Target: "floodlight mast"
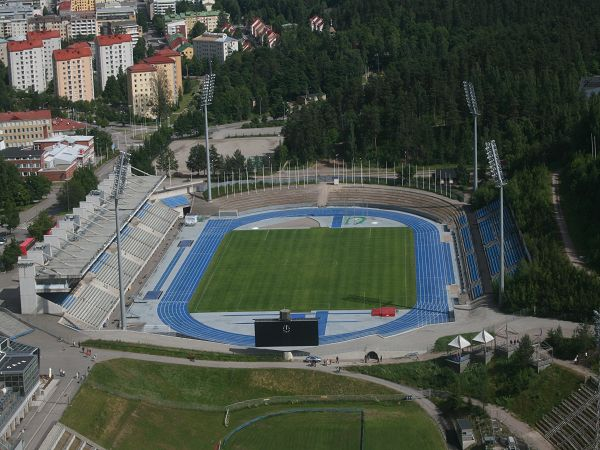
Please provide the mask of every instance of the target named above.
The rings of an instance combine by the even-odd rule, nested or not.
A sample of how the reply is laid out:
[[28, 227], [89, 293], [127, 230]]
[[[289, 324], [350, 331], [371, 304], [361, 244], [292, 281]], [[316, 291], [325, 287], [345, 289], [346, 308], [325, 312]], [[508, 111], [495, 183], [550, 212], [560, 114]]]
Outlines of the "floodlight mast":
[[472, 82], [463, 81], [463, 86], [466, 100], [470, 113], [473, 117], [474, 123], [474, 147], [473, 151], [474, 171], [474, 178], [473, 191], [476, 191], [478, 187], [478, 167], [477, 156], [478, 138], [477, 119], [480, 113], [479, 112], [477, 101], [475, 94], [474, 87]]
[[116, 231], [117, 253], [118, 276], [119, 286], [119, 294], [121, 318], [120, 325], [120, 329], [126, 329], [126, 309], [123, 285], [123, 279], [121, 259], [120, 231], [120, 227], [118, 215], [118, 203], [119, 197], [123, 192], [125, 187], [129, 162], [129, 154], [125, 151], [120, 153], [116, 160], [113, 173], [114, 173], [113, 187], [111, 194], [113, 196], [115, 204], [115, 223]]
[[212, 202], [211, 180], [210, 153], [209, 148], [208, 127], [207, 108], [212, 102], [214, 92], [215, 76], [212, 72], [205, 76], [202, 86], [201, 101], [204, 110], [205, 130], [205, 145], [207, 169], [207, 180], [208, 198], [208, 202]]
[[504, 274], [505, 270], [504, 245], [504, 223], [503, 188], [506, 184], [499, 157], [495, 140], [490, 141], [485, 143], [485, 147], [488, 161], [489, 170], [489, 174], [493, 180], [495, 185], [500, 191], [500, 278], [499, 301], [499, 305], [501, 305], [504, 292]]

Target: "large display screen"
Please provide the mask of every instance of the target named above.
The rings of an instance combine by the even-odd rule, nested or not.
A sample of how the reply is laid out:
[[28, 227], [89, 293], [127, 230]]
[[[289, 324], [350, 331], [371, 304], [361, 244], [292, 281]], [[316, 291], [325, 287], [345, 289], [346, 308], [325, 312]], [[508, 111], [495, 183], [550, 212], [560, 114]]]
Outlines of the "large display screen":
[[261, 319], [255, 320], [255, 347], [278, 347], [301, 346], [315, 346], [319, 345], [318, 329], [318, 320], [316, 319], [299, 319], [288, 321], [284, 321], [277, 319]]

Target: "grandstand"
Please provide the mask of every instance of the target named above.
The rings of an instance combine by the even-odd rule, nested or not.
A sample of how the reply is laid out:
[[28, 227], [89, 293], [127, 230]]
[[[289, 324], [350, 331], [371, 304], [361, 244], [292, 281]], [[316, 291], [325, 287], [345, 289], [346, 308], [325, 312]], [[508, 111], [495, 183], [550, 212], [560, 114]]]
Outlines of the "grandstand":
[[[490, 275], [494, 281], [498, 278], [500, 271], [500, 214], [499, 201], [495, 200], [483, 208], [476, 211], [475, 215], [483, 246], [485, 253]], [[505, 242], [505, 265], [507, 274], [512, 274], [517, 268], [520, 261], [527, 258], [528, 260], [528, 253], [510, 210], [505, 205], [505, 228], [504, 232]]]
[[598, 397], [597, 379], [591, 378], [576, 391], [554, 408], [537, 423], [537, 427], [546, 439], [556, 448], [562, 450], [568, 450], [593, 449], [596, 435], [596, 421]]
[[[60, 221], [54, 229], [24, 257], [19, 260], [19, 268], [21, 295], [21, 308], [23, 313], [49, 312], [63, 315], [61, 323], [79, 328], [100, 328], [107, 320], [119, 302], [118, 269], [115, 236], [115, 211], [110, 196], [114, 180], [112, 175], [100, 183], [96, 190], [87, 195], [86, 200], [73, 210], [73, 214]], [[128, 289], [178, 217], [178, 213], [160, 202], [152, 203], [149, 198], [165, 177], [157, 176], [135, 176], [129, 167], [125, 191], [119, 201], [119, 222], [121, 230], [123, 281], [124, 289]]]

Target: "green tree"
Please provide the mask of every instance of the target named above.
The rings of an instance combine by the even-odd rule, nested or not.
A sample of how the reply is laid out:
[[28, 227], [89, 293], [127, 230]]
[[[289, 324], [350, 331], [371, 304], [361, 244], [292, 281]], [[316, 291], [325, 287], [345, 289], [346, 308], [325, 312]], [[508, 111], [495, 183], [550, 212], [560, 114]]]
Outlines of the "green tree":
[[517, 349], [511, 356], [510, 360], [512, 364], [516, 370], [528, 368], [532, 356], [534, 352], [533, 346], [530, 337], [526, 333], [520, 340], [519, 345]]
[[78, 206], [80, 201], [82, 201], [85, 199], [88, 192], [85, 189], [80, 181], [75, 179], [71, 179], [63, 184], [57, 196], [59, 204], [63, 210], [69, 211], [73, 208]]
[[198, 175], [202, 170], [206, 170], [206, 158], [205, 147], [199, 144], [191, 147], [188, 158], [186, 162], [186, 167], [192, 172], [196, 172]]
[[159, 14], [154, 16], [152, 20], [152, 21], [156, 29], [160, 34], [164, 34], [165, 28], [165, 23], [164, 16]]
[[172, 100], [167, 78], [164, 72], [158, 72], [151, 86], [152, 93], [151, 109], [154, 115], [158, 117], [159, 122], [162, 122], [168, 115], [172, 108]]
[[205, 32], [207, 31], [206, 27], [203, 23], [199, 22], [196, 22], [191, 30], [189, 31], [188, 36], [188, 40], [190, 41], [194, 39], [196, 37], [201, 35]]
[[41, 175], [36, 176], [29, 176], [25, 181], [25, 183], [32, 199], [39, 200], [50, 192], [52, 184], [47, 178]]
[[145, 40], [141, 35], [133, 49], [133, 57], [134, 63], [138, 63], [141, 60], [145, 58], [147, 53], [146, 50], [146, 44]]
[[17, 262], [18, 258], [21, 254], [19, 245], [13, 237], [10, 243], [5, 246], [4, 251], [1, 256], [1, 260], [5, 270], [12, 270], [14, 266]]
[[41, 241], [48, 230], [54, 226], [54, 222], [52, 218], [48, 215], [46, 211], [42, 211], [29, 226], [27, 229], [30, 236], [34, 238], [38, 241]]
[[20, 221], [19, 218], [19, 213], [14, 201], [10, 198], [4, 202], [4, 208], [2, 218], [2, 220], [6, 227], [10, 232], [18, 226]]
[[173, 172], [177, 171], [178, 167], [178, 162], [174, 154], [173, 150], [168, 147], [160, 153], [157, 159], [156, 164], [157, 168], [168, 176]]

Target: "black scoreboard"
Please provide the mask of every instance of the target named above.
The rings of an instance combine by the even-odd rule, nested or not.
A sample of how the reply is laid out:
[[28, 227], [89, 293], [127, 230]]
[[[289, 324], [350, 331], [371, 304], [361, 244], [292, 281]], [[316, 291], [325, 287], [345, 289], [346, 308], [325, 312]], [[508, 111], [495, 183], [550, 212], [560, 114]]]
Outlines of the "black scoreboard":
[[318, 321], [316, 318], [288, 319], [283, 319], [255, 319], [254, 327], [255, 329], [255, 347], [278, 347], [301, 346], [319, 346], [318, 327]]

